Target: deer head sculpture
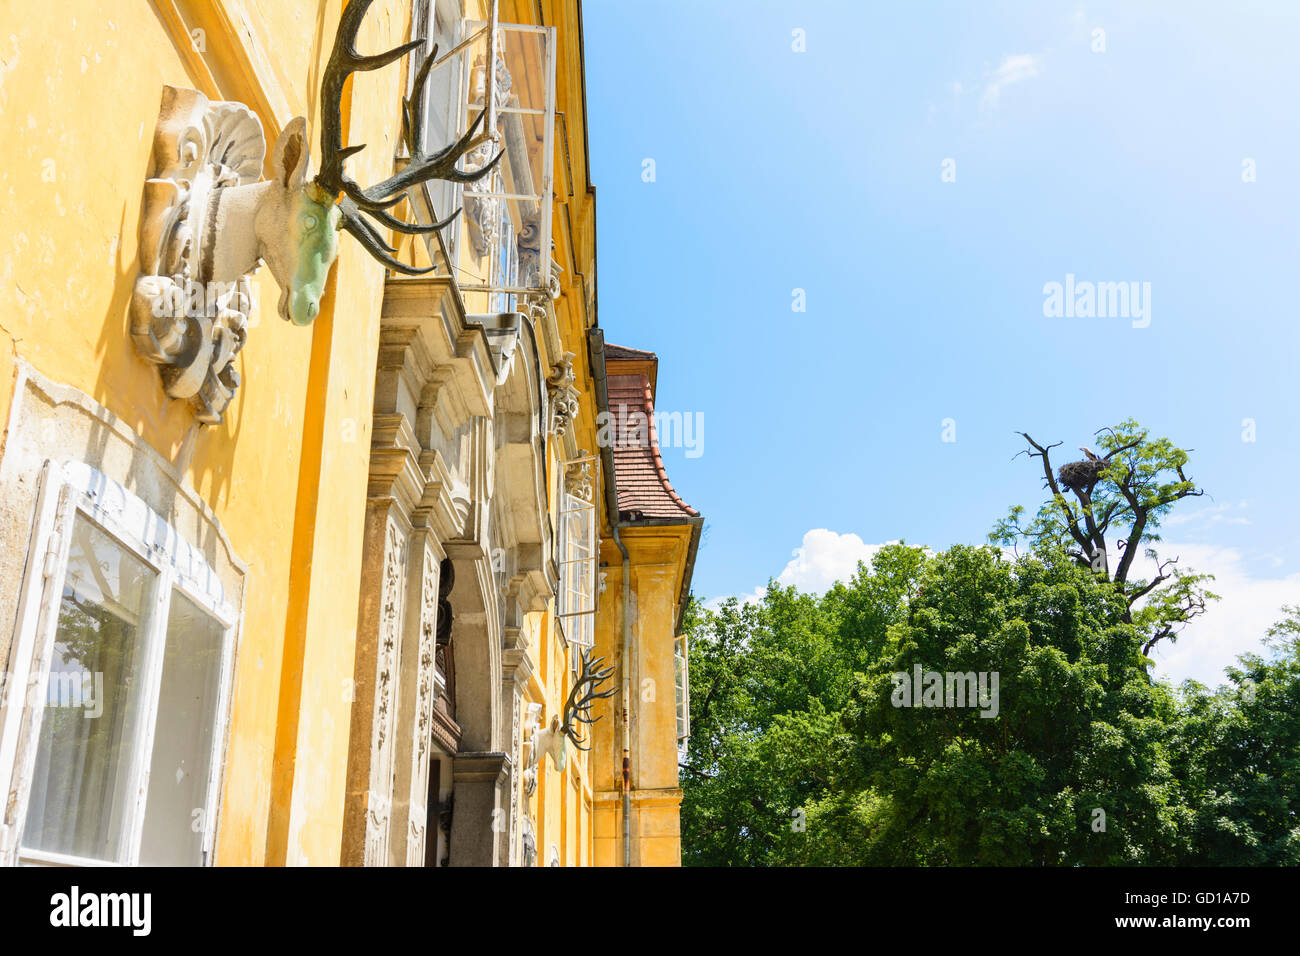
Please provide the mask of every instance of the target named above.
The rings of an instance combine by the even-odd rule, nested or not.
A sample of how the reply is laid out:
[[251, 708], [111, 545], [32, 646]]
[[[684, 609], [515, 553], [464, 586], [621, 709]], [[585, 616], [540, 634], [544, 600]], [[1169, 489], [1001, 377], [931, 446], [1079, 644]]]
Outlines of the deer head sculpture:
[[562, 715], [554, 714], [547, 726], [534, 732], [532, 753], [539, 761], [543, 753], [549, 754], [557, 771], [563, 771], [566, 765], [567, 739], [579, 750], [591, 750], [582, 738], [581, 724], [595, 724], [599, 718], [591, 716], [590, 710], [593, 700], [612, 697], [617, 689], [599, 690], [600, 686], [614, 673], [614, 667], [598, 668], [605, 658], [592, 659], [592, 651], [582, 651], [580, 655], [580, 671], [571, 688]]
[[599, 718], [590, 717], [591, 703], [597, 699], [607, 699], [615, 694], [616, 688], [600, 691], [600, 686], [614, 674], [614, 667], [598, 668], [605, 658], [592, 659], [592, 650], [583, 650], [580, 654], [580, 672], [569, 693], [564, 712], [563, 733], [580, 750], [590, 750], [590, 746], [584, 746], [580, 724], [595, 724]]
[[365, 189], [346, 175], [344, 161], [365, 147], [344, 147], [341, 99], [346, 79], [355, 72], [376, 70], [394, 62], [425, 41], [416, 40], [380, 54], [362, 57], [354, 42], [372, 0], [350, 0], [343, 14], [321, 85], [321, 170], [310, 178], [306, 119], [298, 116], [285, 125], [272, 150], [272, 178], [260, 180], [266, 147], [261, 120], [241, 102], [211, 102], [198, 91], [164, 87], [140, 221], [140, 267], [131, 301], [131, 334], [140, 355], [157, 366], [167, 395], [193, 403], [198, 422], [219, 424], [240, 382], [236, 359], [246, 340], [252, 306], [250, 275], [265, 261], [281, 290], [277, 309], [282, 318], [306, 326], [317, 316], [328, 273], [339, 252], [338, 230], [352, 234], [371, 255], [394, 271], [415, 276], [431, 271], [402, 263], [380, 232], [385, 228], [409, 235], [431, 234], [447, 226], [461, 212], [427, 226], [403, 221], [388, 212], [414, 186], [436, 179], [468, 183], [489, 175], [504, 153], [467, 172], [456, 165], [468, 152], [489, 150], [482, 112], [462, 137], [439, 151], [427, 154], [420, 145], [425, 84], [438, 56], [436, 46], [418, 69], [410, 98], [402, 101], [402, 134], [410, 158], [399, 172]]
[[341, 103], [344, 83], [353, 72], [377, 70], [396, 61], [425, 42], [422, 37], [380, 54], [362, 56], [355, 48], [356, 37], [372, 0], [353, 0], [345, 8], [321, 85], [321, 170], [308, 180], [309, 153], [305, 119], [299, 116], [286, 125], [273, 148], [273, 179], [218, 191], [217, 230], [231, 239], [214, 250], [211, 280], [232, 282], [265, 261], [280, 287], [279, 315], [301, 326], [315, 319], [328, 273], [338, 253], [338, 230], [349, 232], [375, 258], [396, 272], [415, 276], [432, 271], [407, 265], [394, 258], [395, 248], [384, 239], [377, 225], [410, 235], [435, 233], [454, 221], [460, 209], [441, 222], [424, 225], [403, 221], [386, 211], [401, 200], [411, 187], [436, 179], [470, 184], [489, 174], [502, 157], [503, 151], [477, 170], [461, 171], [455, 164], [486, 137], [476, 137], [485, 115], [482, 111], [462, 137], [435, 153], [425, 153], [419, 144], [423, 118], [424, 87], [438, 52], [436, 45], [418, 70], [410, 97], [402, 100], [402, 133], [411, 157], [402, 170], [369, 187], [359, 186], [344, 170], [345, 159], [363, 150], [365, 145], [343, 146]]

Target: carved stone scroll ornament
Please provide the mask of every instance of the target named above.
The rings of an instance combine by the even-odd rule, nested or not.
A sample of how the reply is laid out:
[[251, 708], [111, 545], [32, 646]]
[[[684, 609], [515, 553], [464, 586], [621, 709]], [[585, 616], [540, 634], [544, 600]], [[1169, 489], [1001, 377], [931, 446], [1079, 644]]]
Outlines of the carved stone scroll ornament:
[[[592, 502], [594, 494], [594, 477], [590, 460], [579, 460], [567, 465], [565, 469], [565, 487], [569, 493], [587, 502]], [[579, 451], [580, 458], [586, 458], [586, 448]]]
[[247, 276], [234, 274], [215, 282], [209, 233], [215, 229], [223, 192], [257, 183], [266, 149], [260, 121], [241, 103], [210, 102], [199, 92], [165, 87], [153, 148], [155, 175], [146, 182], [140, 229], [140, 274], [135, 283], [130, 313], [132, 337], [141, 356], [159, 366], [164, 388], [170, 397], [191, 400], [199, 422], [218, 424], [240, 381], [234, 362], [246, 339], [246, 326], [252, 304]]
[[[541, 289], [541, 266], [540, 243], [541, 226], [539, 216], [535, 213], [524, 221], [517, 240], [520, 282], [524, 288]], [[553, 255], [555, 244], [552, 239], [549, 277], [545, 290], [526, 294], [525, 300], [531, 311], [537, 309], [544, 311], [546, 298], [558, 299], [562, 292], [561, 275], [564, 271]]]
[[550, 430], [553, 434], [562, 435], [570, 428], [579, 411], [579, 398], [581, 394], [575, 387], [576, 379], [573, 367], [574, 353], [566, 351], [553, 368], [547, 381], [551, 410]]
[[521, 754], [521, 765], [523, 769], [521, 776], [524, 795], [531, 798], [536, 791], [538, 780], [538, 765], [544, 741], [541, 735], [541, 726], [540, 717], [543, 707], [541, 703], [529, 703], [526, 707], [526, 716], [523, 724]]
[[420, 626], [417, 716], [417, 745], [415, 759], [418, 766], [427, 770], [432, 711], [436, 689], [436, 624], [438, 600], [437, 570], [431, 558], [426, 558], [421, 587], [421, 622]]
[[394, 776], [392, 739], [395, 719], [395, 686], [400, 660], [399, 632], [403, 615], [403, 590], [407, 557], [407, 542], [390, 522], [387, 530], [374, 697], [374, 714], [372, 723], [370, 783], [365, 851], [365, 862], [367, 866], [386, 865], [389, 844]]
[[[507, 834], [507, 859], [513, 861], [514, 843], [514, 834], [519, 833], [521, 812], [520, 787], [516, 785], [513, 779], [508, 779], [510, 799], [510, 828]], [[520, 748], [521, 734], [521, 696], [517, 689], [512, 695], [511, 741], [513, 745]]]
[[460, 139], [431, 154], [416, 144], [417, 131], [424, 128], [424, 86], [437, 54], [436, 45], [417, 71], [410, 98], [402, 101], [403, 132], [412, 158], [399, 172], [366, 188], [349, 178], [343, 164], [360, 146], [344, 147], [340, 100], [346, 80], [354, 72], [380, 69], [425, 44], [422, 37], [381, 54], [362, 56], [355, 48], [356, 37], [372, 0], [353, 0], [345, 7], [321, 84], [321, 171], [308, 179], [309, 150], [305, 118], [297, 116], [285, 125], [272, 150], [272, 179], [259, 182], [267, 145], [259, 118], [241, 103], [211, 102], [197, 91], [165, 87], [154, 139], [151, 175], [145, 187], [140, 229], [140, 269], [130, 306], [131, 332], [141, 356], [159, 366], [167, 395], [193, 402], [199, 422], [218, 424], [240, 381], [232, 363], [244, 344], [251, 305], [248, 277], [265, 261], [280, 289], [279, 315], [301, 326], [312, 322], [338, 249], [337, 231], [347, 231], [375, 258], [393, 271], [416, 275], [432, 272], [399, 262], [380, 228], [413, 235], [441, 230], [455, 218], [427, 225], [405, 222], [388, 212], [412, 187], [438, 178], [467, 184], [491, 173], [502, 155], [481, 157], [469, 173], [456, 168], [463, 155], [481, 145], [482, 112]]
[[521, 865], [525, 867], [535, 867], [537, 863], [537, 844], [535, 830], [531, 819], [526, 813], [523, 818], [522, 831], [522, 842]]
[[561, 275], [564, 271], [556, 260], [552, 257], [549, 288], [546, 292], [533, 292], [524, 294], [522, 298], [528, 314], [534, 324], [539, 324], [547, 320], [548, 310], [548, 300], [553, 301], [559, 298], [562, 293]]

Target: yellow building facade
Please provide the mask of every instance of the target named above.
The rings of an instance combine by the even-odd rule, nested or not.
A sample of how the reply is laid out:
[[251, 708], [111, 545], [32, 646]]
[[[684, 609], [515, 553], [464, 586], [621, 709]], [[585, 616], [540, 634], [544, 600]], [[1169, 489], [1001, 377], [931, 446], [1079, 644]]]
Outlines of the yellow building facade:
[[0, 665], [1, 864], [356, 865], [677, 865], [677, 757], [687, 685], [677, 635], [702, 520], [667, 484], [654, 433], [655, 355], [606, 344], [597, 316], [595, 192], [589, 176], [581, 7], [575, 0], [257, 0], [161, 0], [148, 4], [69, 3], [4, 7], [0, 69], [0, 186], [9, 204], [0, 249]]

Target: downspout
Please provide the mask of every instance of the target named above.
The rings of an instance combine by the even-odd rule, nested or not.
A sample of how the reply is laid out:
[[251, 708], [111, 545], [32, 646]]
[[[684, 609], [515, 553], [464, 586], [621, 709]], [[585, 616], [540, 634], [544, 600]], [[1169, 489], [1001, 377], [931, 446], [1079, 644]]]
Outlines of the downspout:
[[623, 647], [622, 656], [622, 720], [623, 750], [622, 767], [623, 845], [624, 867], [632, 866], [631, 838], [630, 761], [631, 746], [630, 715], [632, 682], [631, 673], [630, 576], [630, 562], [628, 550], [621, 540], [617, 523], [613, 528], [614, 540], [622, 555], [622, 581], [623, 587], [622, 610]]
[[[621, 674], [623, 755], [622, 762], [622, 798], [623, 866], [632, 866], [631, 836], [631, 788], [630, 784], [631, 748], [630, 711], [632, 704], [632, 683], [631, 666], [632, 656], [630, 555], [621, 538], [612, 442], [604, 443], [600, 450], [605, 475], [604, 488], [607, 513], [613, 533], [613, 539], [621, 554], [622, 562], [622, 649], [620, 663]], [[591, 356], [599, 409], [608, 413], [608, 399], [603, 330], [596, 328], [589, 330], [589, 351]]]

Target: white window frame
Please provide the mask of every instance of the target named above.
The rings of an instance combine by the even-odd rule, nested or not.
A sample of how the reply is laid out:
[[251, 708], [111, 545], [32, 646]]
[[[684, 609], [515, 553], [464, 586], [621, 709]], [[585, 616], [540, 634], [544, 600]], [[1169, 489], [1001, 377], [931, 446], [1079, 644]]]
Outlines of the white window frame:
[[[534, 193], [517, 193], [508, 190], [503, 183], [494, 186], [502, 177], [498, 171], [479, 181], [462, 186], [461, 198], [474, 197], [486, 202], [516, 203], [522, 201], [537, 202], [539, 209], [539, 278], [536, 286], [522, 286], [518, 277], [518, 270], [500, 262], [500, 247], [490, 245], [485, 279], [475, 281], [474, 277], [464, 276], [459, 283], [462, 291], [517, 295], [526, 295], [548, 290], [551, 282], [552, 209], [556, 116], [556, 28], [541, 25], [483, 21], [470, 19], [465, 21], [462, 36], [475, 38], [486, 33], [490, 50], [485, 51], [485, 101], [470, 102], [472, 91], [473, 55], [463, 56], [461, 85], [463, 125], [468, 125], [481, 109], [488, 109], [487, 123], [497, 116], [541, 116], [543, 124], [543, 142], [541, 148], [541, 183], [534, 185]], [[495, 61], [503, 47], [505, 34], [533, 35], [543, 44], [545, 92], [543, 106], [496, 106], [493, 101], [495, 93]], [[508, 240], [513, 245], [523, 224], [518, 222], [512, 229]], [[508, 149], [506, 138], [503, 134], [497, 144], [499, 149]]]
[[[463, 80], [463, 71], [458, 62], [446, 62], [464, 54], [456, 52], [464, 43], [464, 21], [457, 0], [417, 0], [412, 17], [412, 40], [423, 38], [426, 43], [409, 58], [406, 95], [411, 93], [419, 66], [437, 43], [440, 69], [446, 69], [448, 81], [443, 102], [435, 98], [436, 85], [426, 83], [424, 109], [427, 123], [415, 133], [421, 149], [438, 150], [449, 144], [464, 128], [464, 97], [460, 84]], [[428, 219], [427, 225], [442, 220], [461, 204], [463, 186], [448, 179], [433, 183], [425, 182], [418, 188], [429, 215], [421, 215], [425, 210], [416, 210], [419, 219]], [[463, 217], [458, 217], [442, 231], [425, 237], [432, 262], [438, 262], [436, 247], [440, 240], [446, 250], [448, 263], [456, 263]], [[428, 119], [435, 115], [446, 119], [445, 142], [429, 142]], [[439, 18], [450, 27], [450, 36], [439, 36], [435, 28]], [[406, 159], [404, 146], [399, 145], [398, 155]], [[434, 202], [436, 196], [445, 202]]]
[[676, 732], [679, 751], [684, 751], [690, 736], [689, 639], [685, 634], [677, 636], [674, 642], [674, 664], [676, 719]]
[[[35, 522], [20, 600], [15, 636], [0, 713], [0, 794], [8, 794], [12, 813], [0, 821], [0, 865], [110, 866], [138, 865], [171, 597], [177, 590], [225, 628], [205, 801], [201, 865], [211, 865], [219, 820], [219, 799], [229, 727], [231, 688], [239, 615], [226, 597], [220, 580], [199, 550], [131, 491], [84, 463], [47, 461], [42, 473]], [[132, 748], [131, 799], [120, 837], [121, 859], [109, 861], [22, 849], [22, 832], [26, 818], [70, 545], [72, 524], [79, 513], [157, 574], [143, 621], [143, 712]], [[27, 694], [33, 676], [39, 676], [42, 695]]]
[[[566, 642], [578, 649], [589, 649], [595, 644], [595, 620], [598, 604], [598, 571], [600, 542], [597, 536], [596, 510], [594, 483], [591, 492], [592, 500], [588, 500], [575, 492], [565, 474], [570, 468], [596, 462], [596, 455], [566, 461], [560, 478], [559, 511], [559, 533], [557, 537], [557, 553], [558, 585], [556, 610]], [[570, 553], [571, 537], [570, 532], [573, 522], [581, 522], [590, 553], [576, 556]], [[574, 673], [578, 673], [579, 657], [576, 649], [571, 660]], [[580, 590], [570, 589], [570, 573]]]

